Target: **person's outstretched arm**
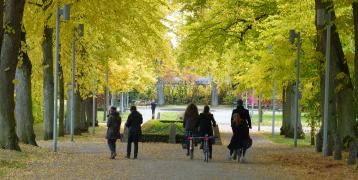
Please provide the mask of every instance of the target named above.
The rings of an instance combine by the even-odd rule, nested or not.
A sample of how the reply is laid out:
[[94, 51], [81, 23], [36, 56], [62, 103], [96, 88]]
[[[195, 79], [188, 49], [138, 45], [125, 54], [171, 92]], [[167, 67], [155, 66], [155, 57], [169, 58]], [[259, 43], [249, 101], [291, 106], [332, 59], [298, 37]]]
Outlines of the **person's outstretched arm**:
[[247, 122], [250, 129], [252, 129], [251, 119], [248, 109], [247, 111]]
[[216, 127], [216, 122], [214, 118], [213, 114], [211, 114], [211, 121], [213, 125], [213, 127]]

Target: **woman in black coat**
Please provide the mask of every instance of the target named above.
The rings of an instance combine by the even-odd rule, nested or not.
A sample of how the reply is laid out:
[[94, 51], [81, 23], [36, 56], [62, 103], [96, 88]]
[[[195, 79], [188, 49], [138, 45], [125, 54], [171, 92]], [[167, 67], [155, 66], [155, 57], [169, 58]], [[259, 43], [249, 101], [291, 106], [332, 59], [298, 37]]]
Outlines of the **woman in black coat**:
[[108, 117], [107, 125], [108, 129], [107, 128], [106, 138], [108, 141], [108, 145], [110, 149], [111, 153], [110, 159], [115, 159], [116, 153], [116, 140], [120, 138], [120, 134], [121, 118], [116, 110], [116, 107], [111, 107], [109, 116]]
[[[198, 118], [199, 128], [199, 133], [202, 137], [206, 135], [211, 136], [213, 136], [213, 128], [211, 128], [216, 126], [216, 122], [213, 116], [214, 115], [210, 113], [210, 109], [209, 106], [205, 105], [204, 110], [202, 114], [201, 112]], [[210, 139], [209, 142], [209, 157], [211, 160], [212, 156], [212, 149], [213, 139]]]

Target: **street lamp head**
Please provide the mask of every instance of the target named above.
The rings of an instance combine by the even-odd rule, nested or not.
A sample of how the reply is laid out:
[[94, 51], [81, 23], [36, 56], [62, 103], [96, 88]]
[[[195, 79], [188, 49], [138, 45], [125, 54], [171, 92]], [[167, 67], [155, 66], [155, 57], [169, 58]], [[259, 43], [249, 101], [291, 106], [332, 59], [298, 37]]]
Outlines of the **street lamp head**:
[[84, 24], [79, 24], [78, 27], [78, 35], [79, 37], [83, 37], [84, 35]]
[[70, 20], [70, 5], [68, 4], [64, 4], [62, 13], [64, 21], [65, 20], [66, 21]]
[[292, 43], [294, 43], [294, 41], [297, 35], [294, 29], [290, 29], [292, 30], [289, 30], [289, 41]]

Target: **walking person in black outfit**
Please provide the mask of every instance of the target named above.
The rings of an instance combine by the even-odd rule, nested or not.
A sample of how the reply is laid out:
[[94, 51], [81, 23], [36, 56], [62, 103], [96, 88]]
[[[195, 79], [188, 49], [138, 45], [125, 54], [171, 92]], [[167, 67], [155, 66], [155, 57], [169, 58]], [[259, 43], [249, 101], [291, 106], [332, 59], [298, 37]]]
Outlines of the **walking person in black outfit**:
[[155, 119], [155, 111], [157, 104], [155, 100], [153, 99], [151, 103], [152, 119]]
[[[216, 122], [214, 118], [213, 114], [210, 113], [210, 109], [208, 105], [207, 105], [203, 107], [205, 108], [204, 109], [202, 114], [201, 112], [198, 118], [199, 124], [199, 133], [202, 137], [206, 135], [211, 136], [213, 136], [213, 128], [211, 127], [216, 127]], [[213, 139], [210, 139], [209, 142], [209, 157], [211, 160], [212, 156], [212, 149]], [[202, 142], [202, 147], [203, 145], [203, 140]]]
[[[231, 119], [231, 125], [233, 132], [233, 136], [228, 147], [230, 151], [230, 155], [229, 159], [231, 159], [233, 154], [235, 150], [239, 150], [239, 154], [240, 162], [244, 163], [246, 162], [245, 157], [246, 150], [251, 146], [252, 142], [252, 141], [249, 135], [249, 128], [251, 129], [252, 128], [251, 123], [251, 119], [249, 113], [249, 111], [243, 107], [243, 102], [240, 98], [237, 103], [238, 104], [237, 108], [233, 111]], [[236, 153], [233, 158], [236, 159]]]
[[143, 123], [143, 119], [142, 116], [137, 110], [136, 106], [131, 106], [130, 110], [131, 112], [128, 117], [126, 124], [125, 124], [129, 131], [127, 147], [127, 154], [126, 158], [130, 159], [131, 149], [131, 144], [133, 141], [134, 145], [134, 159], [137, 159], [138, 151], [138, 142], [141, 135], [142, 134], [141, 129], [141, 124]]
[[108, 145], [110, 149], [111, 153], [110, 159], [115, 159], [116, 155], [116, 140], [120, 138], [120, 134], [121, 118], [116, 110], [116, 107], [112, 107], [111, 106], [110, 111], [108, 118], [107, 125], [108, 129], [107, 130], [106, 137], [108, 141]]

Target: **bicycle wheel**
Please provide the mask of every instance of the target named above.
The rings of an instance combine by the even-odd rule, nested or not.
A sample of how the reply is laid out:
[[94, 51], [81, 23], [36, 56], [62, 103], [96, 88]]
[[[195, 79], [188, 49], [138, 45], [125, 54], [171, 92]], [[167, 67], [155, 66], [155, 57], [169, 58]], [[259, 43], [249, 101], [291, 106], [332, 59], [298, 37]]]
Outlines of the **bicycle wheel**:
[[209, 157], [207, 156], [209, 156], [208, 145], [207, 141], [204, 141], [204, 149], [203, 147], [204, 153], [204, 161], [207, 162], [208, 162]]

